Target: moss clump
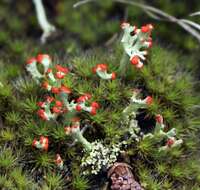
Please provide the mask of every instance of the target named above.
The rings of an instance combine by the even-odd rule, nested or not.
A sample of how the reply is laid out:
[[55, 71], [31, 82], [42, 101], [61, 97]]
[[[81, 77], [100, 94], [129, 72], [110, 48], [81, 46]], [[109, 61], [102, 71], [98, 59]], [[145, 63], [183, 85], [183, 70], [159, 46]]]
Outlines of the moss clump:
[[[157, 45], [153, 47], [148, 58], [148, 62], [140, 72], [130, 65], [123, 80], [119, 78], [113, 81], [107, 81], [99, 80], [91, 71], [92, 67], [99, 63], [103, 62], [108, 64], [110, 70], [117, 71], [122, 54], [121, 49], [117, 43], [115, 49], [109, 53], [101, 49], [85, 52], [69, 58], [66, 62], [62, 56], [59, 56], [59, 62], [66, 66], [70, 66], [74, 74], [65, 79], [65, 84], [73, 88], [75, 95], [80, 93], [87, 92], [92, 93], [94, 101], [98, 101], [101, 107], [95, 116], [91, 116], [87, 114], [82, 115], [83, 122], [90, 123], [94, 126], [88, 132], [86, 136], [90, 142], [99, 139], [104, 139], [105, 142], [113, 144], [120, 141], [123, 137], [126, 130], [119, 127], [121, 119], [121, 113], [128, 103], [133, 88], [139, 88], [143, 89], [143, 95], [152, 95], [154, 99], [153, 103], [139, 118], [143, 120], [139, 125], [144, 128], [155, 114], [159, 113], [163, 115], [166, 123], [171, 127], [175, 127], [179, 136], [184, 141], [184, 145], [180, 148], [175, 148], [168, 152], [157, 152], [157, 141], [149, 139], [144, 140], [138, 143], [130, 142], [125, 150], [130, 162], [134, 169], [135, 173], [140, 180], [142, 185], [149, 189], [163, 189], [172, 188], [182, 189], [189, 186], [194, 187], [199, 185], [198, 157], [196, 159], [196, 154], [199, 144], [196, 134], [199, 130], [198, 126], [199, 120], [195, 114], [193, 106], [198, 102], [198, 97], [194, 89], [192, 76], [185, 63], [192, 64], [182, 58], [178, 55]], [[9, 165], [2, 160], [0, 164], [4, 168], [1, 173], [2, 184], [9, 186], [10, 180], [13, 181], [15, 177], [21, 172], [18, 170], [9, 176], [5, 176], [7, 169], [14, 168], [20, 163], [20, 165], [26, 173], [30, 173], [35, 182], [42, 187], [57, 188], [92, 189], [94, 185], [93, 180], [96, 179], [92, 176], [86, 179], [79, 175], [81, 172], [79, 166], [82, 155], [80, 146], [70, 147], [67, 146], [70, 140], [58, 124], [39, 121], [35, 113], [37, 108], [34, 104], [40, 100], [44, 92], [37, 88], [33, 81], [29, 78], [23, 79], [24, 82], [15, 82], [20, 79], [9, 79], [5, 73], [3, 85], [9, 84], [10, 90], [16, 94], [14, 99], [11, 93], [6, 93], [8, 88], [2, 88], [1, 93], [1, 106], [2, 120], [6, 125], [0, 132], [2, 137], [1, 146], [5, 146], [5, 143], [9, 143], [9, 145], [21, 150], [22, 159], [16, 162], [15, 157], [20, 155], [10, 154], [5, 158], [11, 160]], [[48, 136], [51, 142], [50, 148], [48, 153], [40, 152], [31, 148], [33, 137], [41, 135]], [[63, 174], [59, 172], [54, 163], [54, 154], [59, 152], [64, 160], [65, 167], [68, 167]], [[69, 181], [65, 180], [66, 175], [72, 177]], [[52, 58], [58, 60], [58, 55]], [[15, 132], [15, 138], [13, 138], [13, 129]], [[21, 182], [18, 185], [24, 186]], [[42, 184], [38, 181], [42, 180]]]
[[[166, 125], [170, 128], [176, 128], [178, 135], [184, 142], [181, 148], [175, 148], [167, 152], [158, 152], [158, 140], [148, 139], [138, 142], [127, 139], [128, 144], [125, 150], [125, 156], [118, 159], [128, 161], [134, 169], [135, 176], [146, 189], [176, 189], [180, 190], [187, 189], [197, 190], [200, 186], [199, 149], [199, 121], [198, 108], [199, 96], [197, 92], [197, 79], [193, 78], [198, 70], [197, 58], [186, 56], [155, 44], [147, 58], [147, 62], [140, 72], [129, 65], [123, 78], [119, 78], [117, 73], [117, 79], [112, 81], [102, 81], [90, 71], [97, 63], [107, 63], [111, 71], [117, 72], [123, 54], [121, 47], [118, 43], [113, 44], [114, 48], [110, 49], [104, 46], [90, 50], [81, 50], [81, 47], [89, 47], [99, 44], [104, 44], [114, 33], [118, 33], [119, 29], [118, 24], [123, 19], [127, 8], [129, 20], [137, 18], [133, 23], [143, 22], [147, 19], [140, 10], [115, 4], [110, 1], [101, 3], [84, 5], [76, 10], [72, 9], [73, 0], [53, 2], [53, 7], [50, 1], [44, 1], [49, 19], [63, 32], [59, 37], [44, 46], [39, 43], [41, 32], [37, 22], [32, 4], [26, 0], [0, 2], [1, 29], [0, 34], [0, 159], [0, 189], [93, 189], [100, 186], [106, 181], [104, 171], [96, 176], [83, 177], [80, 162], [83, 155], [82, 148], [79, 144], [71, 146], [72, 141], [64, 132], [63, 128], [59, 126], [60, 118], [57, 123], [48, 123], [39, 120], [36, 114], [38, 108], [36, 104], [46, 93], [33, 82], [24, 70], [25, 60], [29, 57], [42, 52], [46, 52], [52, 56], [54, 62], [69, 67], [73, 74], [65, 78], [65, 84], [74, 90], [73, 96], [77, 98], [80, 93], [88, 92], [93, 95], [93, 100], [97, 101], [101, 106], [96, 115], [92, 116], [86, 113], [81, 115], [84, 123], [94, 126], [87, 130], [86, 138], [91, 142], [98, 139], [112, 145], [119, 142], [126, 137], [127, 130], [120, 126], [122, 110], [128, 105], [133, 88], [139, 88], [143, 90], [143, 96], [152, 95], [154, 100], [152, 105], [140, 112], [137, 116], [140, 128], [148, 130], [155, 127], [155, 114], [159, 113], [163, 115]], [[171, 42], [182, 49], [193, 50], [197, 47], [194, 42], [180, 30], [176, 26], [172, 27], [176, 34], [171, 34], [168, 24], [160, 23], [156, 26], [157, 34], [162, 41]], [[152, 1], [152, 4], [174, 15], [178, 14], [181, 17], [187, 14], [188, 3]], [[49, 152], [38, 151], [31, 146], [34, 138], [42, 135], [48, 136], [50, 140]], [[60, 153], [64, 161], [65, 168], [62, 172], [55, 166], [54, 157], [56, 153]], [[195, 1], [190, 3], [191, 9], [198, 9], [199, 3]]]

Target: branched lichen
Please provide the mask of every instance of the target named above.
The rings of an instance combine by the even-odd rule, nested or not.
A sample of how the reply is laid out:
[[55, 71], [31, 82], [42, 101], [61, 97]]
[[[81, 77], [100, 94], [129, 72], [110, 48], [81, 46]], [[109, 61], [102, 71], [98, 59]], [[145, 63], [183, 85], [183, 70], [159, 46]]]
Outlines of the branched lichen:
[[[121, 28], [125, 31], [124, 32], [121, 42], [122, 42], [125, 53], [126, 54], [130, 57], [131, 64], [135, 66], [137, 68], [142, 68], [144, 64], [144, 60], [146, 60], [146, 58], [145, 56], [149, 53], [145, 50], [151, 47], [152, 45], [151, 30], [152, 32], [153, 27], [151, 24], [147, 24], [147, 25], [141, 27], [141, 29], [137, 29], [137, 27], [136, 26], [132, 26], [128, 23], [124, 22], [121, 24]], [[120, 71], [123, 70], [124, 67], [126, 67], [127, 62], [125, 58], [126, 58], [125, 54], [120, 64]]]
[[176, 147], [182, 144], [183, 142], [183, 140], [181, 139], [177, 139], [176, 136], [176, 130], [175, 128], [169, 129], [171, 130], [166, 131], [166, 127], [164, 123], [162, 115], [158, 114], [156, 116], [156, 124], [155, 129], [153, 133], [154, 134], [150, 133], [144, 136], [144, 138], [154, 138], [154, 136], [155, 136], [159, 137], [160, 140], [164, 140], [165, 141], [165, 145], [159, 148], [159, 151], [163, 150], [167, 150], [171, 148]]
[[[123, 110], [124, 120], [121, 125], [125, 125], [129, 127], [129, 132], [131, 135], [130, 137], [136, 140], [136, 141], [140, 141], [144, 139], [145, 138], [149, 138], [154, 139], [154, 137], [159, 137], [160, 142], [164, 140], [165, 141], [165, 145], [160, 147], [159, 151], [163, 150], [167, 150], [170, 148], [176, 147], [183, 143], [183, 140], [181, 139], [178, 140], [176, 137], [176, 132], [175, 128], [173, 128], [167, 131], [163, 121], [163, 117], [159, 114], [156, 115], [156, 125], [154, 131], [151, 133], [144, 134], [138, 125], [138, 120], [137, 122], [136, 117], [138, 113], [138, 109], [143, 109], [147, 108], [147, 106], [151, 105], [153, 100], [151, 96], [148, 96], [144, 99], [140, 99], [138, 98], [139, 94], [139, 90], [134, 90], [130, 102], [130, 104]], [[155, 138], [156, 142], [159, 139]]]

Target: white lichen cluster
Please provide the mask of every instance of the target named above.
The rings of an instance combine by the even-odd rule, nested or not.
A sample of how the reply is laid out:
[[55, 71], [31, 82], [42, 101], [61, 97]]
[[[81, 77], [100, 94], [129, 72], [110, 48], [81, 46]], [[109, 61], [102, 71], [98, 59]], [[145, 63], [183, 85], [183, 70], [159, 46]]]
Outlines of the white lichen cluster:
[[118, 156], [120, 152], [120, 145], [105, 146], [101, 141], [96, 141], [92, 143], [92, 150], [82, 158], [82, 162], [81, 167], [83, 167], [85, 169], [83, 173], [84, 175], [93, 174], [97, 175], [102, 168], [103, 168], [107, 169], [113, 165], [116, 161]]

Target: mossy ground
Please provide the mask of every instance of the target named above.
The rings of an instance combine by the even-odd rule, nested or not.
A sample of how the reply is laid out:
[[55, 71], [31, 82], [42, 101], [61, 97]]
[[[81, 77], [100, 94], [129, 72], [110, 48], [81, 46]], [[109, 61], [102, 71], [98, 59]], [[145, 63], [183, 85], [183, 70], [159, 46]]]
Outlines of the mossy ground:
[[[1, 117], [0, 130], [0, 189], [43, 189], [75, 189], [80, 190], [93, 189], [100, 189], [106, 181], [105, 172], [95, 176], [84, 177], [81, 173], [80, 162], [82, 155], [81, 146], [69, 147], [70, 139], [66, 137], [62, 127], [57, 126], [53, 123], [47, 123], [39, 120], [35, 113], [38, 108], [36, 104], [41, 98], [44, 93], [28, 76], [24, 68], [25, 60], [29, 57], [41, 53], [49, 53], [55, 62], [69, 67], [74, 74], [66, 78], [65, 83], [74, 90], [74, 96], [87, 91], [92, 94], [94, 100], [100, 103], [101, 107], [96, 116], [91, 116], [87, 114], [82, 114], [83, 122], [90, 123], [93, 127], [88, 130], [86, 136], [89, 141], [101, 139], [108, 143], [117, 143], [122, 137], [127, 129], [119, 128], [122, 111], [128, 103], [133, 88], [143, 88], [143, 95], [152, 95], [154, 99], [154, 104], [138, 116], [142, 128], [154, 128], [148, 125], [157, 112], [162, 114], [168, 126], [176, 128], [179, 137], [183, 139], [184, 143], [182, 147], [168, 152], [157, 152], [158, 146], [157, 141], [145, 140], [139, 143], [131, 142], [126, 150], [126, 156], [118, 159], [128, 161], [133, 168], [135, 176], [147, 190], [171, 189], [186, 190], [198, 190], [200, 185], [199, 136], [199, 128], [200, 120], [198, 112], [199, 97], [197, 80], [196, 75], [198, 59], [190, 54], [184, 55], [181, 51], [177, 52], [156, 43], [150, 51], [145, 66], [140, 72], [129, 65], [125, 76], [110, 82], [101, 80], [91, 72], [91, 68], [98, 63], [107, 63], [110, 70], [117, 71], [123, 53], [119, 42], [115, 42], [110, 46], [105, 46], [105, 42], [116, 32], [119, 33], [119, 21], [123, 16], [124, 12], [122, 7], [116, 8], [111, 3], [101, 5], [104, 11], [94, 14], [96, 9], [101, 9], [97, 6], [92, 12], [90, 5], [75, 11], [70, 8], [73, 1], [61, 1], [57, 3], [56, 10], [51, 3], [47, 4], [49, 16], [53, 12], [52, 19], [63, 32], [59, 37], [45, 45], [39, 44], [40, 31], [34, 13], [32, 5], [27, 1], [20, 0], [21, 3], [2, 1], [0, 11], [2, 26], [0, 33], [0, 80], [3, 85], [0, 89], [0, 113]], [[51, 143], [49, 151], [45, 154], [31, 147], [34, 136], [45, 135], [49, 137]], [[61, 172], [55, 167], [54, 156], [58, 152], [65, 159], [66, 172]], [[101, 29], [97, 30], [98, 18], [101, 22]], [[90, 48], [94, 44], [100, 46]], [[141, 24], [140, 19], [137, 19], [137, 23]], [[11, 11], [12, 5], [16, 11]], [[157, 25], [158, 31], [162, 28]], [[69, 14], [70, 10], [75, 14]], [[153, 39], [157, 38], [154, 33]], [[82, 17], [84, 21], [79, 22]], [[178, 34], [176, 38], [180, 40]], [[112, 17], [113, 14], [118, 18]]]

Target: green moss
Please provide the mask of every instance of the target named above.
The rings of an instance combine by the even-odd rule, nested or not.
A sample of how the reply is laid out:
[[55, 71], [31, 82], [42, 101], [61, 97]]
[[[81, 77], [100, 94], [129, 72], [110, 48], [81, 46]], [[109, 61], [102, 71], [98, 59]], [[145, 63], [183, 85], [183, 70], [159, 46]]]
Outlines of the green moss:
[[12, 125], [20, 124], [21, 120], [21, 118], [20, 113], [16, 112], [12, 111], [14, 112], [7, 112], [5, 117], [7, 124]]
[[5, 148], [1, 150], [0, 155], [0, 168], [5, 169], [3, 170], [7, 170], [13, 167], [16, 163], [16, 159], [17, 159], [14, 155], [11, 149], [7, 149]]
[[[128, 155], [134, 161], [130, 164], [138, 170], [143, 167], [148, 169], [148, 174], [137, 173], [145, 187], [149, 189], [161, 188], [165, 189], [169, 188], [173, 188], [177, 182], [181, 188], [185, 185], [179, 182], [184, 178], [188, 183], [192, 183], [188, 177], [188, 172], [179, 174], [183, 166], [178, 164], [180, 158], [197, 149], [197, 143], [192, 140], [197, 137], [191, 137], [190, 130], [200, 130], [194, 127], [198, 125], [198, 119], [192, 121], [193, 110], [188, 108], [195, 103], [195, 99], [186, 94], [193, 93], [192, 79], [187, 72], [187, 68], [182, 65], [182, 68], [179, 67], [180, 62], [179, 55], [158, 46], [152, 49], [148, 62], [140, 73], [129, 64], [127, 75], [123, 80], [118, 78], [114, 81], [102, 81], [97, 76], [92, 73], [92, 67], [99, 63], [103, 62], [108, 63], [110, 71], [116, 71], [122, 54], [118, 48], [114, 49], [112, 54], [108, 53], [101, 49], [97, 49], [86, 54], [79, 54], [70, 58], [71, 62], [65, 61], [57, 56], [52, 58], [70, 67], [70, 62], [72, 65], [72, 71], [76, 74], [69, 74], [65, 80], [65, 84], [71, 87], [73, 92], [73, 96], [77, 98], [79, 94], [90, 92], [93, 96], [91, 101], [98, 101], [101, 107], [96, 116], [91, 116], [87, 114], [82, 114], [83, 120], [86, 121], [90, 120], [94, 127], [88, 129], [86, 136], [91, 142], [97, 138], [102, 139], [112, 144], [118, 142], [124, 135], [126, 130], [120, 128], [121, 112], [128, 103], [133, 87], [142, 88], [144, 95], [152, 95], [154, 100], [152, 105], [146, 110], [148, 116], [154, 117], [158, 113], [162, 114], [166, 123], [173, 127], [177, 128], [178, 134], [183, 137], [185, 144], [183, 149], [174, 149], [170, 152], [157, 152], [159, 139], [154, 141], [148, 138], [138, 143], [136, 143], [129, 139], [127, 151]], [[67, 149], [67, 144], [72, 144], [71, 139], [66, 137], [62, 126], [57, 123], [47, 123], [42, 121], [38, 121], [36, 114], [37, 109], [36, 102], [42, 99], [44, 92], [36, 88], [36, 84], [29, 79], [23, 78], [17, 78], [9, 88], [15, 91], [17, 96], [11, 100], [11, 106], [4, 114], [6, 123], [11, 126], [20, 125], [16, 135], [18, 140], [24, 143], [16, 145], [24, 149], [25, 155], [32, 150], [30, 160], [30, 168], [40, 169], [44, 172], [51, 171], [54, 167], [54, 155], [57, 151], [57, 147], [64, 152], [64, 160], [68, 160], [75, 166], [72, 166], [74, 173], [71, 184], [74, 189], [89, 189], [93, 185], [88, 183], [88, 178], [79, 177], [80, 169], [78, 168], [81, 154], [79, 145]], [[32, 139], [41, 135], [48, 136], [50, 140], [50, 152], [46, 153], [31, 149]], [[42, 186], [44, 188], [59, 188], [66, 184], [62, 180], [61, 176], [50, 172]], [[2, 130], [0, 134], [7, 141], [14, 142], [12, 130]], [[7, 101], [5, 97], [10, 98], [11, 92], [1, 97], [3, 102]], [[155, 170], [149, 168], [149, 161], [155, 164]], [[14, 77], [16, 72], [6, 72], [5, 77], [9, 75]], [[191, 169], [194, 175], [194, 178], [197, 182], [198, 174]], [[170, 175], [170, 179], [161, 180], [166, 175]], [[137, 163], [136, 158], [142, 159], [142, 163]], [[183, 127], [183, 122], [187, 117], [190, 122], [185, 122]], [[58, 181], [61, 186], [55, 185]], [[171, 164], [176, 167], [172, 169]], [[12, 163], [7, 167], [12, 167]], [[14, 70], [18, 67], [13, 67]], [[157, 163], [158, 159], [161, 162]], [[13, 112], [17, 109], [19, 111]]]
[[3, 129], [0, 131], [0, 135], [1, 139], [0, 141], [6, 142], [13, 141], [15, 138], [15, 134], [12, 130], [8, 128], [9, 129]]
[[38, 168], [46, 169], [50, 170], [52, 168], [53, 164], [53, 160], [52, 155], [51, 155], [47, 153], [37, 153], [37, 155], [35, 155], [35, 160], [36, 158], [35, 163], [35, 167]]
[[18, 189], [23, 189], [21, 190], [30, 189], [32, 188], [32, 183], [28, 178], [22, 171], [21, 168], [15, 168], [12, 172], [11, 170], [10, 177], [14, 182]]
[[[198, 153], [199, 149], [199, 141], [197, 135], [199, 131], [198, 104], [197, 82], [193, 78], [195, 71], [198, 71], [197, 57], [178, 53], [174, 50], [175, 45], [186, 51], [196, 51], [196, 42], [180, 29], [167, 23], [155, 23], [154, 39], [161, 39], [161, 42], [173, 43], [173, 47], [165, 48], [157, 44], [151, 49], [144, 67], [140, 72], [129, 64], [125, 75], [122, 80], [118, 75], [116, 81], [101, 81], [99, 77], [92, 73], [92, 67], [99, 63], [107, 63], [110, 71], [117, 71], [123, 53], [120, 44], [112, 43], [113, 49], [108, 46], [104, 46], [91, 50], [83, 50], [79, 47], [89, 47], [99, 44], [105, 44], [115, 33], [119, 33], [119, 23], [124, 16], [125, 6], [114, 4], [110, 1], [103, 1], [96, 4], [89, 4], [76, 9], [71, 8], [74, 1], [59, 1], [52, 6], [46, 2], [46, 9], [50, 19], [62, 32], [61, 36], [43, 46], [38, 42], [41, 34], [32, 4], [24, 0], [16, 2], [0, 2], [0, 15], [2, 19], [0, 35], [0, 83], [0, 114], [3, 126], [0, 131], [0, 145], [2, 150], [0, 154], [0, 188], [9, 189], [24, 189], [27, 185], [34, 189], [93, 189], [93, 176], [81, 177], [80, 161], [83, 154], [80, 145], [67, 146], [72, 143], [70, 138], [66, 137], [63, 128], [60, 124], [61, 118], [58, 123], [40, 121], [36, 113], [38, 109], [37, 103], [45, 94], [32, 79], [24, 77], [26, 74], [23, 67], [27, 58], [44, 52], [50, 54], [55, 62], [69, 67], [72, 73], [67, 76], [64, 83], [73, 90], [73, 98], [77, 98], [80, 94], [87, 92], [92, 94], [92, 101], [97, 101], [101, 106], [95, 117], [85, 113], [80, 115], [84, 123], [89, 123], [91, 126], [85, 135], [90, 142], [100, 138], [107, 143], [115, 143], [123, 139], [127, 130], [120, 126], [122, 111], [129, 101], [133, 88], [140, 88], [144, 97], [148, 95], [153, 96], [154, 102], [145, 112], [149, 118], [153, 117], [158, 113], [162, 114], [168, 127], [177, 129], [178, 136], [184, 140], [183, 146], [179, 149], [174, 149], [168, 152], [158, 152], [158, 145], [163, 144], [158, 139], [152, 142], [149, 138], [138, 143], [129, 138], [126, 151], [130, 160], [136, 176], [146, 189], [178, 189], [182, 190], [192, 189], [197, 190], [200, 184], [199, 163]], [[184, 16], [188, 14], [187, 3], [166, 1], [151, 1], [154, 5], [174, 15]], [[60, 153], [65, 163], [72, 171], [69, 181], [56, 169], [54, 161], [55, 153]], [[40, 135], [48, 136], [50, 140], [50, 151], [46, 153], [35, 149], [31, 147], [34, 137], [39, 138]], [[143, 24], [146, 20], [141, 10], [128, 6], [128, 19], [133, 23]], [[191, 10], [199, 7], [198, 2], [192, 0]], [[36, 179], [39, 175], [43, 180], [32, 185], [32, 178]], [[20, 166], [16, 163], [19, 158], [17, 154], [18, 150], [22, 151]], [[11, 8], [16, 11], [11, 12]]]
[[65, 188], [64, 185], [65, 184], [63, 179], [61, 175], [53, 173], [54, 172], [49, 172], [51, 173], [47, 173], [47, 176], [46, 174], [45, 179], [48, 189], [55, 190], [61, 190]]
[[85, 190], [89, 189], [89, 181], [85, 178], [80, 176], [76, 176], [74, 179], [74, 180], [72, 184], [73, 188], [76, 190]]

